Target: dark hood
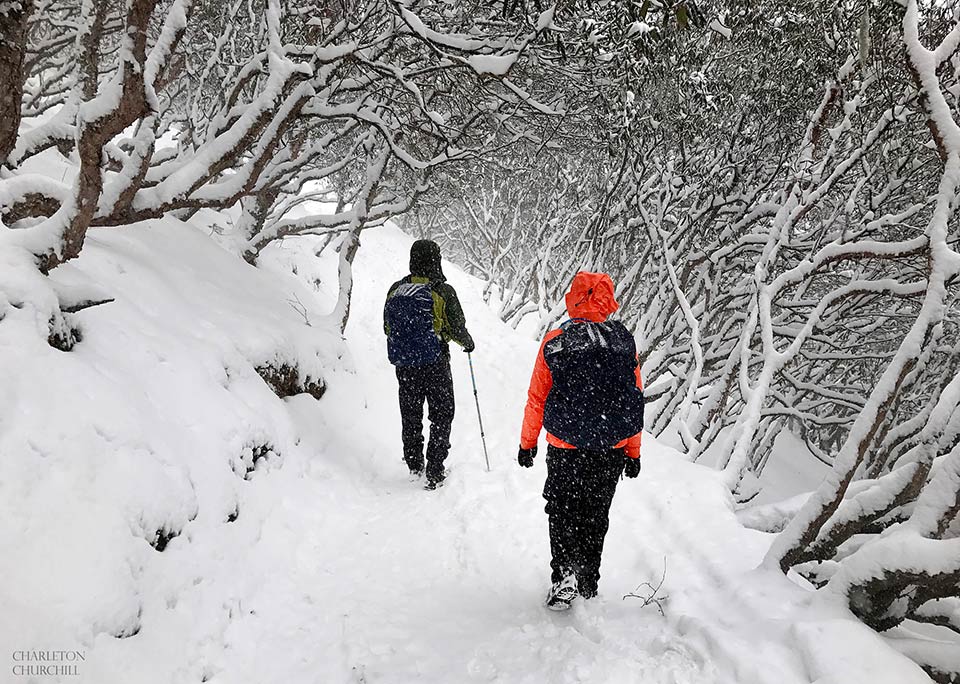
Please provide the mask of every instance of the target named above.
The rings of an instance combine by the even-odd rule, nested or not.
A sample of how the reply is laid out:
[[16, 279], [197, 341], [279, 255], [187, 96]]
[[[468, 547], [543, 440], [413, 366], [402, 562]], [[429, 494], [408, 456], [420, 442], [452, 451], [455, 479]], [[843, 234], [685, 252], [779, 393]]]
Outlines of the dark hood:
[[411, 275], [415, 276], [426, 277], [434, 281], [445, 281], [446, 279], [442, 271], [440, 246], [431, 240], [420, 239], [414, 242], [411, 248], [409, 266]]

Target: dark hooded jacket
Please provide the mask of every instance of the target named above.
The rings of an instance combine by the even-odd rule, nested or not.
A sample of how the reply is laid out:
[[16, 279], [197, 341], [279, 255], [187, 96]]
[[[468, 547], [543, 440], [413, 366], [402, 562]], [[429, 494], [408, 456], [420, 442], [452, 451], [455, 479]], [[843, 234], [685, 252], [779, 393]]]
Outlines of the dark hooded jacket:
[[[396, 289], [402, 284], [414, 282], [429, 282], [434, 292], [442, 302], [440, 314], [441, 322], [439, 332], [446, 355], [449, 356], [448, 342], [453, 341], [470, 351], [474, 348], [473, 340], [466, 328], [464, 312], [454, 288], [448, 284], [442, 270], [441, 255], [439, 245], [431, 240], [420, 239], [414, 242], [411, 248], [409, 265], [410, 275], [392, 284], [388, 291], [387, 300], [391, 297]], [[385, 320], [384, 329], [388, 334], [388, 328]]]

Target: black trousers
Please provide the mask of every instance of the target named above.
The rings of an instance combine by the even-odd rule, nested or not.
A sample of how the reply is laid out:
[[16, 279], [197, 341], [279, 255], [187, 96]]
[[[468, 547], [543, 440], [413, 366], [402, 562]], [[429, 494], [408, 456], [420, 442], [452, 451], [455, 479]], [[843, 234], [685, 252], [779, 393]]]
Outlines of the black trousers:
[[553, 582], [558, 582], [570, 573], [576, 574], [581, 595], [588, 598], [596, 595], [604, 540], [609, 524], [609, 511], [618, 481], [624, 469], [624, 453], [620, 448], [601, 451], [557, 448], [551, 445], [548, 449], [546, 459], [548, 472], [543, 494], [547, 502], [545, 509], [548, 515], [552, 558], [551, 565]]
[[450, 433], [455, 411], [453, 384], [449, 358], [442, 358], [438, 363], [419, 367], [397, 367], [396, 371], [399, 387], [399, 401], [401, 416], [404, 459], [410, 469], [419, 470], [424, 467], [423, 405], [426, 400], [430, 424], [429, 440], [426, 452], [426, 472], [428, 477], [441, 480], [443, 473], [443, 464], [448, 454]]

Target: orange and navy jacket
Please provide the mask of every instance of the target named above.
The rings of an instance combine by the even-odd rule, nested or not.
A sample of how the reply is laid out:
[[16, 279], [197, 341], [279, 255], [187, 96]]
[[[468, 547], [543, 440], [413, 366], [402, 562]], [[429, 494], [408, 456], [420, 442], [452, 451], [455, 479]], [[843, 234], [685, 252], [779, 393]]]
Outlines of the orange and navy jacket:
[[[613, 282], [607, 274], [580, 272], [575, 275], [570, 291], [565, 299], [570, 319], [584, 319], [596, 322], [605, 321], [609, 315], [620, 308], [614, 297]], [[547, 333], [540, 346], [531, 378], [521, 434], [520, 447], [527, 450], [536, 446], [543, 425], [544, 407], [553, 383], [552, 375], [544, 357], [544, 348], [547, 342], [564, 333], [562, 329], [555, 329]], [[624, 447], [627, 457], [640, 458], [641, 433], [637, 433], [615, 445], [615, 449]], [[559, 448], [577, 448], [547, 432], [547, 443]], [[639, 362], [636, 371], [637, 388], [643, 387]]]

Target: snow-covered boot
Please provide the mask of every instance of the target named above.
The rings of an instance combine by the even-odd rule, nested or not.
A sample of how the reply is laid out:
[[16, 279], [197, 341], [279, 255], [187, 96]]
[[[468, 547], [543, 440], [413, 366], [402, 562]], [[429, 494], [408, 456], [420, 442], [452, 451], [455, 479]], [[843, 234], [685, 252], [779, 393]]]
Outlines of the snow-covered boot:
[[422, 453], [405, 453], [403, 460], [409, 470], [412, 477], [414, 476], [418, 477], [423, 474], [425, 465], [424, 459]]
[[553, 584], [547, 596], [546, 605], [550, 610], [561, 611], [569, 609], [571, 604], [579, 595], [577, 579], [575, 574], [570, 573], [561, 580]]
[[435, 468], [431, 468], [428, 461], [428, 465], [425, 471], [426, 475], [426, 483], [424, 488], [431, 491], [437, 489], [443, 485], [446, 477], [449, 473], [449, 469], [441, 469], [439, 473], [437, 472]]

